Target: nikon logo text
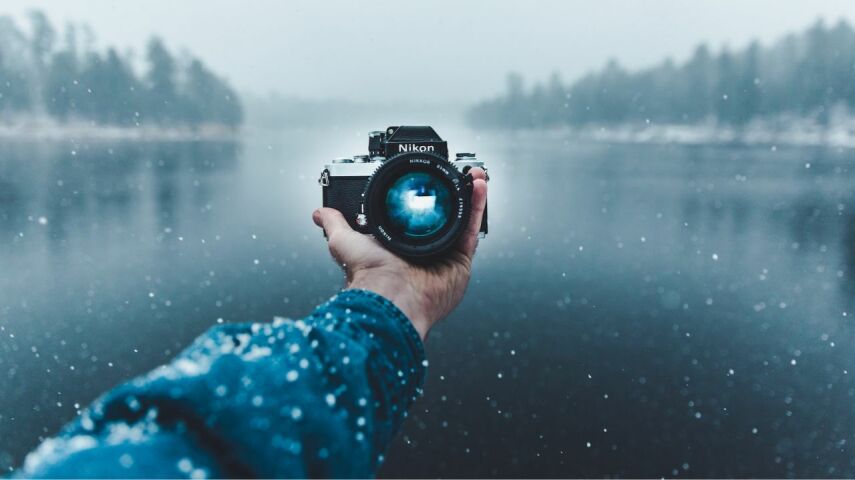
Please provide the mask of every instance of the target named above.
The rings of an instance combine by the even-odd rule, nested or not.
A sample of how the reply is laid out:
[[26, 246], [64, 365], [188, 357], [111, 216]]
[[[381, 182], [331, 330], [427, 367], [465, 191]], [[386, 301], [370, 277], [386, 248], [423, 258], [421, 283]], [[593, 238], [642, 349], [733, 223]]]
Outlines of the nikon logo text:
[[435, 147], [431, 145], [425, 146], [426, 145], [404, 144], [399, 144], [399, 152], [433, 152], [435, 149]]

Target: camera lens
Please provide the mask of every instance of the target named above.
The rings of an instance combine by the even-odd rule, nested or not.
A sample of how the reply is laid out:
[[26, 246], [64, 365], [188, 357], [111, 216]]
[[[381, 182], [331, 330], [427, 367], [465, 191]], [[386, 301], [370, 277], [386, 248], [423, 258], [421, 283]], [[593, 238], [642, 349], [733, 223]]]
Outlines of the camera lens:
[[447, 224], [450, 214], [453, 209], [451, 195], [449, 190], [438, 177], [423, 172], [412, 172], [399, 177], [390, 187], [386, 195], [386, 203], [387, 215], [393, 228], [406, 236], [419, 238], [434, 234]]
[[391, 157], [380, 165], [367, 183], [363, 195], [364, 206], [370, 232], [388, 249], [402, 256], [412, 259], [428, 259], [440, 255], [453, 247], [468, 223], [471, 207], [471, 184], [464, 175], [444, 157], [426, 152], [408, 152]]

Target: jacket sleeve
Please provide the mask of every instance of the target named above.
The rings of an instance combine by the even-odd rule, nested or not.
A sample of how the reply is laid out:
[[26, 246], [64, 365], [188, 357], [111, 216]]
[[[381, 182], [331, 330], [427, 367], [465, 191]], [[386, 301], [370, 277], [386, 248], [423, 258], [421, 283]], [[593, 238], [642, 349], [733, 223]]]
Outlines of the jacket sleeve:
[[386, 449], [407, 414], [407, 409], [420, 393], [427, 365], [421, 339], [404, 314], [385, 298], [363, 290], [345, 290], [317, 308], [309, 317], [297, 321], [277, 319], [272, 323], [227, 325], [210, 329], [172, 362], [103, 395], [53, 439], [48, 439], [27, 457], [19, 475], [30, 477], [373, 477]]

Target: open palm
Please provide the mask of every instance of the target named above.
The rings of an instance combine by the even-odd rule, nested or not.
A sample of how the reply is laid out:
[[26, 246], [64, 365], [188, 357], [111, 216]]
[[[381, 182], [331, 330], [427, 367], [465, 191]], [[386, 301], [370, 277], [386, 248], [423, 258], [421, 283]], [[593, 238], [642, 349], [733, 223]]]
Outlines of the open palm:
[[406, 314], [423, 339], [434, 324], [449, 314], [462, 299], [471, 274], [472, 261], [477, 245], [479, 231], [487, 200], [486, 174], [481, 168], [475, 168], [470, 171], [473, 177], [472, 210], [467, 228], [453, 249], [444, 256], [429, 264], [416, 264], [410, 263], [386, 249], [374, 237], [354, 231], [338, 210], [323, 207], [313, 213], [313, 222], [325, 230], [331, 254], [344, 270], [346, 275], [346, 288], [358, 288], [372, 291], [385, 297], [391, 301]]

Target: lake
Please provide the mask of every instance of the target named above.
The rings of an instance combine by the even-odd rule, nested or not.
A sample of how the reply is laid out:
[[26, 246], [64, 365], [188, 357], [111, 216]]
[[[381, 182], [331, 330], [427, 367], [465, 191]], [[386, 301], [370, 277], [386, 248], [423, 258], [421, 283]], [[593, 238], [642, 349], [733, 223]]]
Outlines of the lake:
[[[855, 327], [855, 157], [851, 150], [722, 146], [622, 145], [578, 142], [557, 134], [494, 134], [435, 125], [454, 151], [476, 151], [490, 168], [490, 235], [480, 243], [471, 285], [462, 306], [432, 333], [427, 346], [431, 365], [425, 393], [389, 452], [382, 477], [741, 476], [855, 477]], [[367, 131], [383, 126], [374, 124], [316, 130], [247, 133], [239, 143], [19, 142], [0, 146], [0, 468], [11, 469], [45, 436], [49, 436], [104, 390], [167, 361], [207, 328], [219, 322], [265, 321], [276, 315], [299, 317], [340, 288], [343, 276], [328, 257], [323, 237], [309, 217], [321, 198], [316, 179], [326, 159], [365, 151]]]

